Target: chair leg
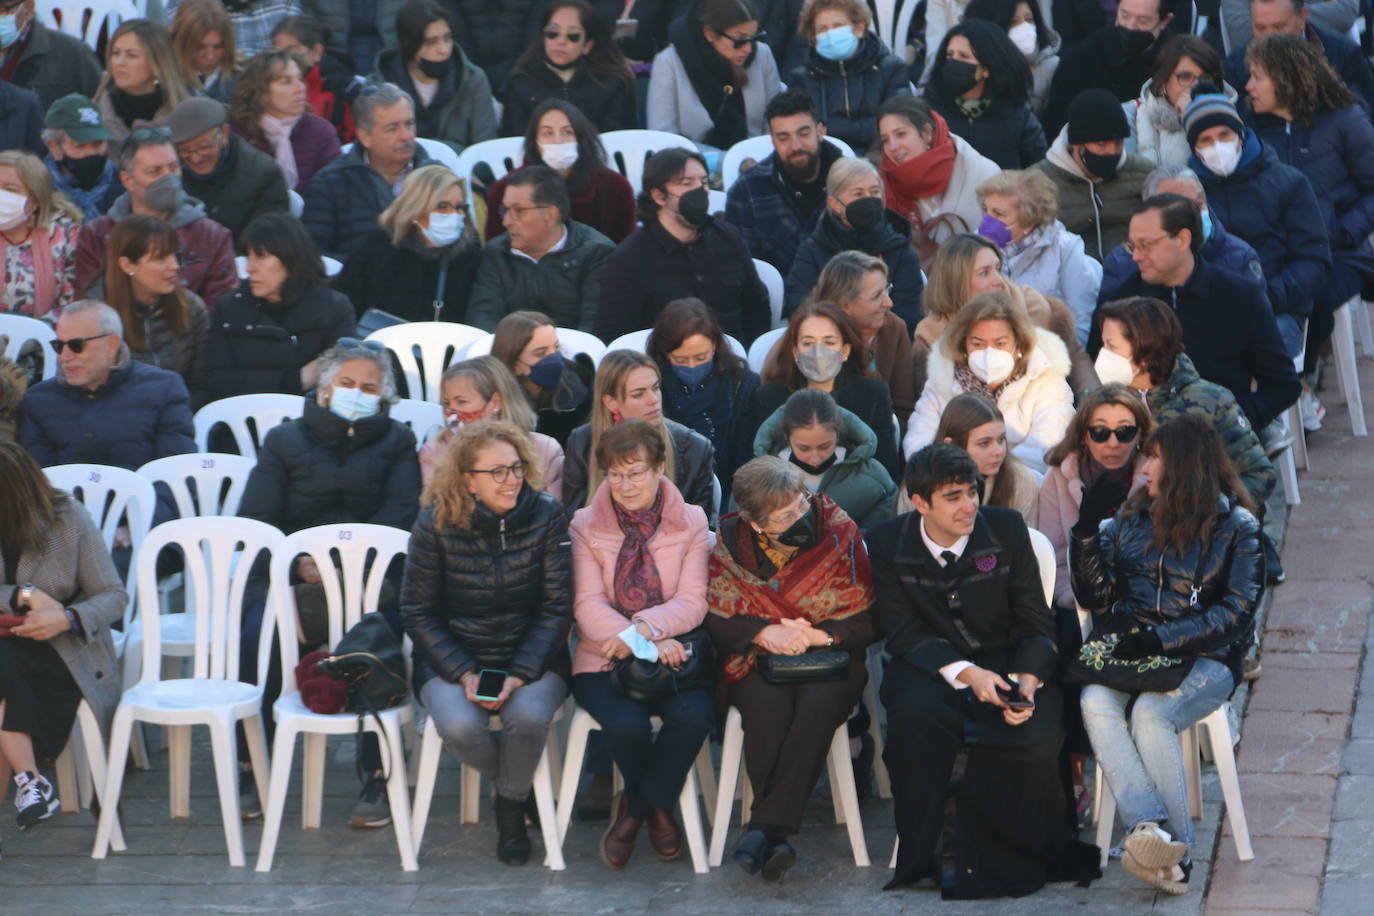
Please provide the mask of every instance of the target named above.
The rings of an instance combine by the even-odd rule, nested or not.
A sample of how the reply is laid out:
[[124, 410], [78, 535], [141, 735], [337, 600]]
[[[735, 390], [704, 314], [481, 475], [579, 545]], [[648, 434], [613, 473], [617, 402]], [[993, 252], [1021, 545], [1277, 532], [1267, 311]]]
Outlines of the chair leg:
[[302, 829], [318, 829], [321, 825], [324, 770], [327, 753], [327, 735], [305, 732], [303, 736], [302, 799]]
[[75, 727], [65, 747], [55, 762], [55, 767], [58, 793], [61, 801], [61, 811], [65, 813], [73, 813], [81, 810], [77, 770], [77, 735]]
[[94, 796], [94, 779], [89, 762], [91, 755], [81, 729], [75, 729], [69, 742], [75, 745], [74, 759], [76, 771], [76, 782], [79, 805], [81, 809], [90, 809]]
[[297, 733], [295, 728], [279, 723], [275, 734], [271, 757], [270, 781], [268, 798], [264, 810], [264, 822], [258, 857], [255, 868], [257, 872], [271, 872], [285, 806], [287, 790], [293, 764], [294, 746]]
[[891, 870], [895, 870], [897, 863], [900, 841], [900, 837], [894, 839], [894, 842], [888, 867]]
[[1193, 725], [1179, 733], [1180, 749], [1185, 771], [1190, 814], [1194, 821], [1202, 817], [1202, 791], [1201, 768], [1197, 725]]
[[431, 716], [420, 732], [420, 753], [414, 756], [418, 761], [416, 766], [415, 795], [411, 818], [412, 842], [417, 858], [421, 848], [431, 807], [438, 769], [442, 754], [442, 739]]
[[1356, 336], [1359, 338], [1362, 356], [1374, 357], [1374, 331], [1371, 327], [1369, 303], [1362, 299], [1352, 300], [1352, 319]]
[[1100, 848], [1100, 867], [1105, 869], [1109, 860], [1114, 823], [1116, 816], [1116, 802], [1099, 763], [1097, 768], [1096, 791], [1100, 801], [1099, 817], [1096, 829], [1095, 843]]
[[91, 858], [105, 859], [112, 841], [112, 834], [116, 825], [117, 811], [127, 761], [131, 729], [134, 723], [132, 713], [121, 707], [116, 712], [111, 729], [110, 755], [102, 801], [102, 806]]
[[386, 728], [382, 734], [378, 734], [378, 739], [387, 743], [390, 762], [390, 771], [387, 781], [387, 790], [396, 840], [403, 870], [409, 872], [418, 871], [416, 851], [412, 841], [412, 827], [410, 821], [410, 797], [404, 751], [401, 723], [395, 721], [395, 726]]
[[566, 869], [556, 812], [550, 752], [547, 743], [535, 771], [533, 789], [540, 820], [543, 840], [545, 847], [545, 863], [551, 871], [562, 871]]
[[191, 726], [187, 725], [167, 726], [169, 766], [169, 798], [170, 816], [174, 818], [190, 818], [190, 770]]
[[679, 800], [683, 823], [683, 828], [695, 873], [704, 874], [709, 872], [707, 848], [698, 800], [698, 785], [694, 769], [689, 769], [687, 773]]
[[1368, 432], [1365, 421], [1357, 366], [1350, 307], [1347, 303], [1336, 311], [1332, 345], [1340, 381], [1350, 414], [1353, 434], [1358, 437], [1367, 436]]
[[714, 765], [710, 749], [710, 739], [704, 741], [695, 761], [696, 776], [709, 825], [713, 826], [714, 822], [717, 793], [717, 786]]
[[855, 865], [859, 867], [867, 867], [871, 864], [863, 831], [849, 745], [847, 726], [842, 723], [833, 736], [830, 754], [832, 778], [831, 790], [833, 796], [838, 796], [851, 843]]
[[1206, 726], [1226, 805], [1228, 818], [1234, 838], [1237, 856], [1240, 861], [1251, 861], [1254, 857], [1240, 789], [1226, 707], [1226, 703], [1204, 721]]
[[472, 767], [462, 764], [460, 770], [460, 824], [479, 824], [481, 773]]
[[[1284, 490], [1286, 503], [1291, 506], [1299, 505], [1301, 500], [1297, 475], [1297, 463], [1294, 446], [1290, 445], [1278, 456], [1277, 463], [1280, 477]], [[1302, 434], [1298, 432], [1295, 436]]]
[[595, 721], [585, 710], [579, 709], [572, 717], [567, 738], [567, 745], [564, 757], [556, 804], [556, 821], [560, 843], [565, 839], [576, 797], [578, 784], [584, 761], [587, 740]]
[[1300, 408], [1295, 404], [1288, 409], [1286, 414], [1289, 430], [1295, 435], [1292, 447], [1293, 454], [1298, 470], [1310, 471], [1310, 461], [1305, 437], [1306, 432], [1302, 425]]
[[226, 720], [208, 723], [212, 745], [214, 766], [229, 863], [233, 867], [243, 867], [245, 863], [242, 834], [242, 826], [238, 800], [238, 774], [236, 741], [232, 724]]
[[[107, 755], [100, 727], [90, 706], [84, 701], [79, 705], [77, 723], [81, 732], [89, 771], [96, 799], [102, 800], [106, 789], [107, 769]], [[109, 844], [115, 851], [125, 851], [126, 847], [118, 817], [119, 812], [115, 811], [111, 828]]]
[[736, 788], [741, 775], [743, 734], [740, 713], [732, 706], [728, 712], [724, 734], [721, 763], [709, 851], [709, 866], [721, 866], [724, 846], [729, 829]]
[[244, 718], [243, 724], [256, 790], [261, 808], [265, 811], [267, 800], [267, 787], [270, 781], [271, 770], [260, 713]]

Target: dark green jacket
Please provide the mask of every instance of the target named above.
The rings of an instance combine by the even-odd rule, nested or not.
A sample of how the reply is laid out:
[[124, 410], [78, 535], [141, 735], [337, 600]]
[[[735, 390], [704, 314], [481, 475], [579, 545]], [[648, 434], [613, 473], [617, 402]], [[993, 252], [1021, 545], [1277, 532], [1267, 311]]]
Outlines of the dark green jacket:
[[482, 261], [468, 306], [467, 323], [491, 332], [505, 315], [520, 310], [540, 311], [549, 316], [557, 326], [593, 332], [600, 295], [599, 273], [603, 264], [616, 247], [608, 238], [589, 226], [569, 220], [567, 241], [563, 248], [546, 255], [537, 263], [511, 249], [510, 235], [503, 234], [484, 245]]

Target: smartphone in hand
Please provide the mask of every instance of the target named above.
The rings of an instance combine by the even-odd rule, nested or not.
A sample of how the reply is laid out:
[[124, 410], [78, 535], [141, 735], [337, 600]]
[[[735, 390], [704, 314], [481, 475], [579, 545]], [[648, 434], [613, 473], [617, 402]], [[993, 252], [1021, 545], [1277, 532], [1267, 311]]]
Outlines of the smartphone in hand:
[[507, 672], [495, 669], [483, 669], [479, 674], [479, 679], [475, 694], [477, 700], [490, 701], [495, 701], [499, 699], [507, 676]]
[[1034, 701], [1023, 696], [1018, 684], [1010, 691], [998, 689], [998, 695], [1008, 706], [1011, 710], [1018, 711], [1033, 709], [1035, 706]]

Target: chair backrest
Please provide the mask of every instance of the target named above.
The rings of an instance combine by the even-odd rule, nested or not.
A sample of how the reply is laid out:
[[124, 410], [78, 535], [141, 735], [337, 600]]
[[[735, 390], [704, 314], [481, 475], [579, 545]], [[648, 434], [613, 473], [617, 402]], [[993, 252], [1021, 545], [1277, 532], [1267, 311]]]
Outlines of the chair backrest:
[[[358, 523], [319, 526], [302, 530], [286, 537], [272, 559], [272, 582], [288, 582], [291, 565], [297, 556], [303, 554], [312, 558], [321, 573], [328, 611], [329, 625], [327, 645], [335, 646], [346, 631], [357, 623], [363, 614], [376, 611], [387, 570], [394, 558], [406, 556], [410, 532], [386, 526]], [[294, 669], [299, 660], [295, 591], [284, 587], [273, 590], [281, 654], [283, 695], [295, 690]]]
[[442, 430], [444, 423], [444, 408], [436, 402], [403, 398], [390, 407], [389, 415], [393, 419], [405, 424], [414, 432], [417, 442], [417, 450]]
[[151, 461], [139, 468], [137, 473], [154, 483], [163, 483], [171, 491], [180, 518], [236, 515], [248, 478], [256, 463], [254, 458], [230, 454], [198, 453], [171, 456]]
[[598, 366], [602, 358], [608, 350], [606, 344], [593, 334], [580, 330], [560, 327], [556, 331], [560, 350], [570, 359], [575, 357], [579, 354], [586, 354], [594, 366]]
[[647, 351], [647, 342], [652, 333], [652, 329], [644, 329], [622, 335], [606, 345], [607, 351], [626, 349], [642, 353]]
[[712, 215], [723, 215], [725, 211], [727, 203], [727, 194], [723, 191], [711, 189], [708, 192], [708, 212]]
[[156, 495], [152, 482], [134, 471], [112, 466], [92, 464], [65, 464], [45, 468], [44, 473], [54, 487], [67, 491], [80, 500], [101, 532], [107, 549], [113, 548], [116, 529], [127, 523], [133, 548], [136, 552], [150, 528], [156, 505]]
[[299, 219], [303, 211], [304, 202], [302, 196], [294, 190], [288, 188], [289, 211], [292, 216]]
[[[773, 153], [771, 136], [767, 134], [740, 141], [730, 147], [723, 155], [721, 166], [722, 188], [727, 191], [739, 177], [744, 163], [748, 160], [760, 161]], [[854, 157], [853, 149], [844, 141], [834, 137], [826, 136], [825, 142], [831, 143], [845, 156]]]
[[717, 517], [725, 513], [725, 508], [722, 504], [722, 486], [718, 476], [713, 474], [712, 476], [714, 512]]
[[453, 148], [443, 141], [427, 138], [417, 138], [418, 145], [423, 148], [432, 160], [447, 167], [456, 174], [461, 175], [459, 155]]
[[641, 191], [645, 163], [652, 154], [660, 150], [678, 147], [693, 151], [697, 150], [696, 144], [684, 137], [670, 132], [644, 129], [626, 129], [601, 133], [601, 140], [607, 156], [607, 166], [622, 173], [637, 195]]
[[240, 454], [255, 459], [257, 451], [269, 430], [284, 421], [300, 417], [305, 409], [303, 396], [275, 393], [259, 393], [229, 397], [211, 402], [200, 408], [194, 415], [195, 436], [198, 450], [208, 453], [210, 432], [217, 425], [223, 423], [229, 428]]
[[341, 272], [343, 265], [339, 260], [328, 256], [321, 256], [321, 260], [326, 277], [332, 277], [336, 276]]
[[1032, 546], [1035, 553], [1043, 590], [1047, 604], [1053, 606], [1054, 598], [1054, 591], [1057, 567], [1054, 548], [1048, 537], [1040, 531], [1033, 529], [1028, 529]]
[[785, 296], [784, 279], [778, 269], [769, 262], [758, 259], [753, 259], [757, 274], [767, 289], [769, 297], [771, 321], [770, 327], [775, 329], [785, 325], [782, 315]]
[[748, 360], [748, 351], [739, 340], [728, 334], [724, 334], [725, 341], [732, 351], [742, 359]]
[[524, 137], [507, 137], [483, 141], [467, 146], [456, 158], [453, 171], [466, 182], [466, 198], [471, 206], [472, 200], [472, 188], [471, 177], [473, 169], [480, 163], [485, 162], [491, 169], [495, 179], [499, 179], [521, 166], [524, 158]]
[[[171, 545], [180, 548], [189, 600], [184, 613], [195, 615], [192, 677], [239, 680], [242, 606], [256, 560], [263, 553], [274, 558], [285, 538], [279, 530], [260, 521], [234, 516], [175, 519], [157, 526], [148, 535], [136, 561], [136, 597], [143, 630], [141, 683], [161, 680], [160, 612], [157, 567], [160, 552]], [[263, 683], [265, 657], [260, 650], [257, 683]], [[271, 646], [272, 626], [262, 626], [262, 641]], [[272, 580], [286, 583], [286, 577]]]
[[[108, 31], [112, 32], [123, 20], [143, 17], [144, 13], [132, 0], [39, 0], [36, 6], [36, 15], [49, 27], [82, 40], [95, 52], [102, 29], [107, 20], [112, 20]], [[88, 11], [90, 15], [88, 24], [85, 17]]]
[[4, 344], [3, 355], [13, 361], [18, 361], [23, 348], [32, 341], [38, 343], [43, 370], [43, 378], [51, 378], [57, 374], [58, 360], [47, 343], [55, 338], [55, 333], [51, 325], [43, 321], [19, 314], [0, 314], [0, 338]]
[[396, 356], [404, 376], [410, 398], [438, 403], [442, 400], [441, 380], [443, 373], [450, 364], [465, 359], [472, 342], [490, 335], [482, 329], [463, 324], [442, 322], [413, 322], [395, 325], [374, 331], [367, 339], [381, 342]]
[[874, 8], [876, 32], [888, 49], [904, 59], [907, 35], [919, 0], [870, 0], [870, 5]]
[[786, 326], [772, 329], [759, 336], [750, 346], [747, 357], [748, 364], [753, 371], [761, 373], [767, 357], [774, 345], [786, 333]]

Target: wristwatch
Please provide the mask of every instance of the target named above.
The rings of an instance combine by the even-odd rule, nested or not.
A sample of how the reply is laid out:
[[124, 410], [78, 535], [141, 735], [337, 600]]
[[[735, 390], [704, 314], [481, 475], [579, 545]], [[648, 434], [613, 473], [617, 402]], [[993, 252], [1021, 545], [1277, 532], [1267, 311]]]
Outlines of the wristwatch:
[[827, 633], [827, 641], [824, 648], [833, 648], [835, 644], [835, 638], [833, 633]]
[[36, 586], [32, 583], [25, 583], [19, 587], [17, 594], [17, 602], [18, 610], [22, 612], [27, 612], [31, 607], [31, 599]]

